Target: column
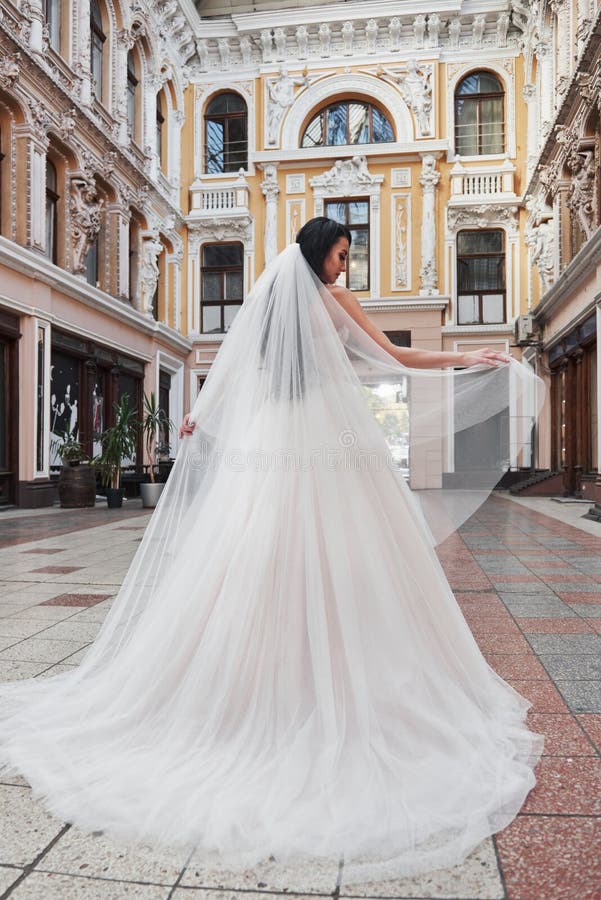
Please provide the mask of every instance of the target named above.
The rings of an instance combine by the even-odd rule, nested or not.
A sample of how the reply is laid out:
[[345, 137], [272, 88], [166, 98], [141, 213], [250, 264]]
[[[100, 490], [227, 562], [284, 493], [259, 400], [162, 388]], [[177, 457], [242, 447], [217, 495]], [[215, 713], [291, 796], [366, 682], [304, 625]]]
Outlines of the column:
[[264, 261], [266, 266], [276, 257], [278, 252], [277, 245], [277, 207], [278, 197], [280, 190], [277, 181], [277, 164], [266, 164], [262, 166], [264, 174], [264, 179], [261, 185], [262, 192], [265, 197], [265, 225], [264, 248]]
[[[166, 260], [167, 266], [167, 279], [168, 289], [164, 320], [167, 325], [181, 332], [181, 269], [183, 258], [183, 248], [178, 248], [172, 253], [168, 255]], [[169, 314], [169, 306], [171, 309], [171, 317]]]
[[129, 207], [126, 203], [118, 201], [107, 205], [106, 210], [107, 233], [111, 254], [112, 263], [110, 267], [108, 292], [112, 295], [124, 301], [129, 301], [129, 227], [131, 215]]
[[27, 204], [17, 204], [17, 241], [24, 245], [45, 252], [46, 248], [45, 222], [46, 156], [49, 144], [46, 134], [42, 131], [36, 130], [28, 123], [14, 126], [15, 147], [16, 183], [23, 191], [23, 196], [28, 193], [31, 201]]
[[421, 285], [419, 293], [423, 296], [429, 296], [437, 294], [438, 277], [436, 266], [436, 231], [435, 208], [435, 190], [440, 178], [440, 173], [436, 171], [436, 157], [432, 154], [422, 154], [422, 171], [419, 181], [422, 188], [422, 215], [421, 238], [421, 266], [420, 273]]
[[537, 117], [536, 88], [534, 84], [525, 84], [522, 90], [522, 95], [527, 107], [527, 171], [528, 179], [531, 175], [537, 162]]

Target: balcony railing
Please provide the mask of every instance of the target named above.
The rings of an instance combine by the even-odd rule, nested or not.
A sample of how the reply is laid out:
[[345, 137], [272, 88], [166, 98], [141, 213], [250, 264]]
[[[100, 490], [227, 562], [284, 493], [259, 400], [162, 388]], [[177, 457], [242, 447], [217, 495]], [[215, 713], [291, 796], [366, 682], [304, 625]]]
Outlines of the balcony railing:
[[249, 199], [250, 187], [244, 176], [243, 172], [240, 172], [236, 180], [225, 182], [212, 182], [208, 184], [197, 179], [190, 187], [191, 203], [190, 215], [196, 218], [227, 216], [239, 214], [249, 214]]
[[468, 167], [462, 164], [461, 160], [458, 156], [451, 172], [451, 200], [470, 199], [515, 197], [514, 190], [514, 184], [515, 166], [506, 158], [501, 165], [476, 166], [472, 165]]

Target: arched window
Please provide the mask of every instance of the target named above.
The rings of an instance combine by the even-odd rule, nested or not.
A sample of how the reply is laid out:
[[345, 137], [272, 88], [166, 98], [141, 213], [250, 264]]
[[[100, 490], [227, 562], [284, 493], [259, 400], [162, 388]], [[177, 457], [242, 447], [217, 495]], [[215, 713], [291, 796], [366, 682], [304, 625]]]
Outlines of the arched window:
[[98, 0], [91, 0], [90, 5], [91, 56], [91, 65], [92, 87], [93, 93], [97, 100], [102, 101], [103, 97], [103, 74], [104, 48], [106, 40], [106, 35], [104, 32], [101, 13]]
[[245, 102], [237, 93], [225, 92], [216, 96], [209, 102], [205, 114], [205, 173], [212, 174], [234, 172], [247, 167], [247, 108]]
[[57, 216], [59, 195], [58, 194], [58, 187], [57, 172], [53, 163], [47, 159], [46, 167], [46, 255], [55, 265], [57, 262]]
[[311, 119], [303, 134], [301, 146], [307, 147], [388, 142], [394, 141], [394, 132], [389, 120], [375, 105], [354, 100], [334, 103], [326, 107]]
[[132, 49], [128, 52], [127, 61], [127, 118], [131, 136], [134, 141], [137, 137], [137, 97], [139, 80], [137, 76], [136, 59], [136, 52]]
[[163, 128], [165, 121], [163, 110], [163, 98], [162, 91], [158, 91], [156, 98], [156, 151], [160, 168], [162, 168], [164, 160], [163, 147], [163, 138], [164, 140]]
[[457, 236], [457, 262], [458, 308], [457, 323], [462, 325], [479, 324], [500, 324], [506, 321], [505, 297], [506, 293], [505, 270], [504, 230], [489, 230], [481, 229], [473, 231], [460, 231]]
[[49, 40], [50, 45], [55, 51], [60, 52], [61, 46], [61, 0], [42, 0], [44, 19], [48, 28]]
[[503, 154], [505, 146], [504, 105], [504, 90], [497, 76], [487, 71], [472, 72], [461, 80], [455, 91], [455, 151], [457, 155], [468, 156], [491, 154]]

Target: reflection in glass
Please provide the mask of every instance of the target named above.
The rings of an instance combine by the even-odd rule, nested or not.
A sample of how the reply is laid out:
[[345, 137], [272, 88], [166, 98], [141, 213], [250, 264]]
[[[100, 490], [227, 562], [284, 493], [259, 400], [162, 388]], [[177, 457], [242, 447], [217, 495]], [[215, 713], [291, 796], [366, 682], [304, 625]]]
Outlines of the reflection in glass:
[[301, 147], [312, 147], [326, 145], [342, 145], [363, 144], [394, 141], [394, 133], [391, 125], [384, 113], [372, 104], [358, 101], [344, 101], [329, 105], [314, 116], [305, 129], [301, 143]]

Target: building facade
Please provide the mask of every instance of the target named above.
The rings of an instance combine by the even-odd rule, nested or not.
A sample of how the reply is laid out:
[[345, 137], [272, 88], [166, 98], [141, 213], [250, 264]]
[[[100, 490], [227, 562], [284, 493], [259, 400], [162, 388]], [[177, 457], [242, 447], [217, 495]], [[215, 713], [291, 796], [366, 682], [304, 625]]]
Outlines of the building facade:
[[538, 371], [547, 381], [551, 402], [539, 436], [539, 463], [555, 473], [554, 490], [601, 502], [601, 482], [599, 478], [599, 372], [599, 344], [597, 340], [601, 298], [601, 181], [600, 177], [601, 147], [601, 11], [595, 2], [570, 3], [554, 0], [524, 9], [524, 49], [528, 81], [532, 86], [531, 104], [540, 136], [536, 152], [528, 154], [529, 177], [525, 200], [528, 215], [526, 237], [531, 266], [528, 311], [520, 323], [520, 340], [528, 357], [537, 358]]
[[[377, 324], [398, 344], [458, 350], [489, 346], [521, 354], [514, 331], [540, 299], [537, 272], [542, 264], [525, 195], [556, 113], [551, 85], [533, 50], [534, 6], [506, 0], [415, 2], [282, 3], [150, 2], [125, 3], [118, 0], [35, 0], [19, 7], [0, 0], [0, 373], [0, 501], [33, 505], [52, 502], [52, 473], [63, 436], [76, 429], [91, 453], [118, 397], [127, 392], [139, 406], [144, 392], [155, 391], [175, 422], [193, 402], [229, 326], [264, 265], [286, 246], [309, 217], [324, 214], [350, 225], [354, 238], [346, 281]], [[540, 437], [542, 463], [549, 466], [545, 441]], [[533, 463], [525, 446], [522, 465]]]

